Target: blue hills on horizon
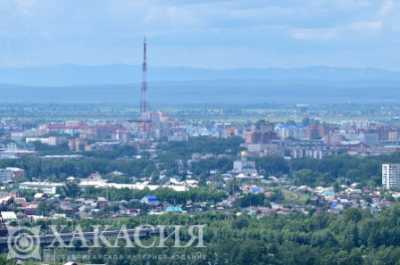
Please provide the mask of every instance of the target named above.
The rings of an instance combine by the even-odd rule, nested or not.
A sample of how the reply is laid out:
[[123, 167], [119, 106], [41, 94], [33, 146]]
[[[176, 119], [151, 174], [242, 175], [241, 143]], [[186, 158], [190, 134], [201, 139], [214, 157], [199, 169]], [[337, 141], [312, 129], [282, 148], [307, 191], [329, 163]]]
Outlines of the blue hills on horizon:
[[[255, 69], [226, 69], [220, 70], [183, 67], [150, 67], [149, 72], [149, 99], [156, 104], [226, 103], [235, 104], [256, 104], [268, 102], [296, 103], [301, 102], [307, 103], [360, 102], [396, 102], [400, 97], [400, 72], [370, 68], [364, 69], [323, 67], [316, 66], [312, 67], [281, 69], [277, 68]], [[139, 96], [141, 77], [141, 66], [118, 64], [93, 66], [67, 65], [15, 68], [0, 68], [0, 102], [96, 102], [123, 103], [134, 102]]]

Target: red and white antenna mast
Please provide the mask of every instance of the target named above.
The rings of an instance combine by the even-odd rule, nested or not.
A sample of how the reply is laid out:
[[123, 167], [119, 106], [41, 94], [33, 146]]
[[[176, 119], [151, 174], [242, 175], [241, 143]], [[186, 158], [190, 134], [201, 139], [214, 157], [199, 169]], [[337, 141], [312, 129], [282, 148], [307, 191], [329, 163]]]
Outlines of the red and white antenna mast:
[[141, 98], [140, 99], [140, 112], [142, 115], [147, 112], [147, 91], [148, 87], [147, 80], [147, 44], [146, 37], [144, 38], [143, 55], [142, 75]]

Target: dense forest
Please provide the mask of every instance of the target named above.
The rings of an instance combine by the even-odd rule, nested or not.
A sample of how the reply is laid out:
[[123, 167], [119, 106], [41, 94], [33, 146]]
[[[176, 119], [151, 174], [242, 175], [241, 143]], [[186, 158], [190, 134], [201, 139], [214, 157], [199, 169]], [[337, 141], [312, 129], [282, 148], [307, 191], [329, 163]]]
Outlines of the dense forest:
[[[273, 215], [258, 219], [253, 217], [228, 215], [220, 213], [208, 213], [191, 216], [179, 215], [148, 216], [125, 219], [117, 219], [91, 220], [81, 221], [81, 225], [89, 227], [93, 223], [109, 224], [114, 227], [125, 225], [129, 227], [135, 227], [141, 224], [180, 224], [184, 225], [193, 224], [206, 224], [204, 236], [205, 248], [153, 248], [145, 249], [141, 248], [89, 249], [89, 254], [95, 258], [85, 261], [89, 263], [118, 265], [145, 264], [155, 264], [159, 265], [176, 264], [194, 264], [203, 265], [216, 264], [239, 265], [257, 264], [296, 265], [302, 264], [313, 265], [361, 265], [400, 265], [400, 204], [376, 215], [357, 209], [348, 209], [340, 215], [316, 212], [308, 215], [297, 214], [285, 215]], [[170, 259], [175, 255], [198, 255], [199, 259]], [[118, 260], [106, 260], [98, 257], [102, 255], [109, 257], [126, 257]], [[131, 260], [133, 256], [142, 256], [144, 260]], [[154, 260], [154, 257], [164, 256], [168, 258]], [[11, 264], [1, 260], [0, 264]], [[80, 253], [77, 248], [74, 253]]]
[[[400, 213], [400, 205], [389, 209], [376, 216], [358, 209], [349, 209], [340, 215], [332, 215], [324, 213], [315, 213], [308, 216], [301, 215], [277, 216], [271, 216], [259, 219], [244, 216], [234, 217], [221, 214], [207, 214], [193, 217], [187, 216], [167, 216], [155, 218], [147, 217], [143, 221], [156, 224], [164, 223], [169, 224], [208, 224], [205, 235], [206, 249], [199, 250], [204, 254], [205, 259], [194, 261], [158, 261], [152, 264], [225, 264], [229, 265], [242, 264], [277, 264], [281, 265], [316, 264], [336, 265], [367, 264], [377, 264], [395, 265], [400, 264], [400, 231], [399, 227]], [[143, 251], [150, 254], [164, 253], [175, 254], [170, 250], [149, 250], [135, 249], [134, 254]], [[118, 253], [132, 254], [132, 250], [120, 249]], [[112, 264], [118, 265], [125, 264], [134, 264], [128, 261], [120, 261]], [[187, 253], [200, 251], [194, 248], [183, 250]]]

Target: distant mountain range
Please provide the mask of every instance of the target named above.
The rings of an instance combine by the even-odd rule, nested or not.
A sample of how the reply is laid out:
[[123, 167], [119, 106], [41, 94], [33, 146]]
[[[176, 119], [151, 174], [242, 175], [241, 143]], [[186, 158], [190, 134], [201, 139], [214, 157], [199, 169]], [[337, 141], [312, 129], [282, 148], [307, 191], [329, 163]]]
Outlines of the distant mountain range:
[[[312, 67], [285, 69], [239, 69], [217, 70], [182, 67], [150, 67], [149, 72], [149, 92], [150, 102], [157, 104], [227, 103], [235, 103], [248, 104], [273, 102], [291, 103], [340, 102], [398, 102], [400, 98], [400, 72], [382, 70], [378, 69], [354, 69], [323, 67]], [[136, 102], [139, 94], [141, 75], [141, 66], [122, 65], [87, 66], [75, 65], [60, 65], [58, 66], [19, 68], [0, 68], [0, 102]]]

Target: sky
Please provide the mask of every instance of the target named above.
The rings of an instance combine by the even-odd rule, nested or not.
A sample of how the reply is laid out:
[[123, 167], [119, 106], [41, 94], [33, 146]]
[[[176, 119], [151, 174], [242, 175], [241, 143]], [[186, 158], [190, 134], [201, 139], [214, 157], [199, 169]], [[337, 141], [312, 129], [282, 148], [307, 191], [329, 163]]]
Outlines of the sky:
[[0, 0], [0, 67], [15, 67], [72, 64], [98, 65], [105, 64], [141, 64], [141, 47], [143, 38], [146, 34], [149, 44], [149, 64], [160, 66], [184, 66], [210, 68], [240, 68], [299, 67], [319, 65], [341, 67], [368, 67], [400, 70], [400, 0], [395, 0]]

